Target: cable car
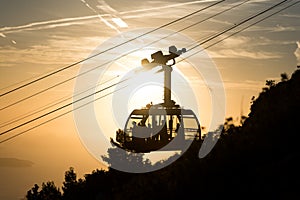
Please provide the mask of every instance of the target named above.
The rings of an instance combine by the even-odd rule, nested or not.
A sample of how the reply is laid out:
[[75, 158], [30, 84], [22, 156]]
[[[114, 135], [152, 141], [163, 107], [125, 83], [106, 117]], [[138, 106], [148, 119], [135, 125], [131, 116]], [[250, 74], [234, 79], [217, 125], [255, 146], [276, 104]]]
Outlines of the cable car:
[[[145, 153], [158, 150], [161, 151], [182, 150], [182, 148], [186, 147], [186, 143], [189, 143], [195, 139], [201, 139], [201, 133], [200, 124], [195, 114], [192, 110], [183, 108], [173, 100], [171, 100], [171, 77], [172, 67], [175, 63], [175, 58], [177, 57], [186, 51], [185, 49], [179, 50], [174, 46], [170, 46], [168, 55], [163, 55], [162, 50], [152, 54], [151, 57], [154, 60], [150, 63], [147, 58], [142, 60], [142, 65], [147, 67], [147, 65], [158, 66], [163, 66], [160, 71], [164, 71], [164, 102], [156, 105], [148, 104], [143, 108], [133, 110], [129, 116], [125, 124], [124, 130], [119, 129], [116, 133], [116, 142], [111, 138], [111, 143], [125, 150], [138, 153]], [[170, 60], [174, 62], [170, 65], [166, 65]]]

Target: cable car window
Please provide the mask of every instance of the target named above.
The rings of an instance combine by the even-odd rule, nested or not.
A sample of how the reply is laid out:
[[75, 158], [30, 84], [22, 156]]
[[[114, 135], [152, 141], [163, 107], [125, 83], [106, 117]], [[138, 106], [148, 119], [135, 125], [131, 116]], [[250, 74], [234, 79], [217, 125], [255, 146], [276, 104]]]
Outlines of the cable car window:
[[199, 127], [197, 121], [194, 116], [190, 115], [187, 115], [183, 116], [183, 118], [184, 130], [186, 138], [194, 138], [195, 136], [199, 131]]

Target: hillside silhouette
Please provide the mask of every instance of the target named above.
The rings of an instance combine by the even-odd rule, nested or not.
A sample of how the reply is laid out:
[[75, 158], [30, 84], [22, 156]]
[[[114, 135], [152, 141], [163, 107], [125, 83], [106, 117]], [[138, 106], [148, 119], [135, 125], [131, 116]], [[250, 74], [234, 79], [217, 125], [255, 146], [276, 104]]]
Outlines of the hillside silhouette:
[[[66, 200], [87, 199], [204, 199], [222, 199], [226, 198], [235, 199], [293, 199], [298, 196], [299, 166], [298, 161], [300, 157], [298, 152], [299, 138], [298, 124], [300, 120], [300, 69], [297, 69], [289, 78], [285, 73], [281, 74], [281, 81], [277, 83], [273, 80], [266, 80], [266, 85], [257, 98], [252, 97], [251, 108], [248, 117], [242, 116], [240, 124], [235, 124], [232, 118], [227, 118], [221, 135], [215, 147], [205, 158], [199, 159], [197, 154], [202, 141], [195, 141], [187, 151], [173, 163], [164, 168], [153, 172], [137, 174], [121, 172], [111, 168], [107, 171], [97, 169], [81, 178], [77, 177], [75, 170], [71, 167], [65, 174], [65, 179], [61, 190], [52, 182], [43, 183], [41, 188], [36, 184], [26, 194], [27, 200], [62, 199]], [[133, 154], [129, 153], [124, 155], [128, 162], [134, 162], [138, 165], [150, 165], [149, 161]], [[120, 152], [115, 149], [109, 149], [108, 157], [104, 158], [113, 167], [113, 156], [120, 156]]]

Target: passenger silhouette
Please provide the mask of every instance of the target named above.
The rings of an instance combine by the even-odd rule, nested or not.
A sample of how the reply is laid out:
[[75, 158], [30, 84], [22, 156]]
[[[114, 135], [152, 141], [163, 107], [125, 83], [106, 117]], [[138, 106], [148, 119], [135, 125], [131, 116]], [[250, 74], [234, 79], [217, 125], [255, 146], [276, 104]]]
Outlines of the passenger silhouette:
[[185, 139], [184, 134], [184, 130], [182, 126], [181, 127], [180, 123], [177, 123], [175, 132], [177, 133], [177, 136], [175, 136], [181, 140], [184, 140]]
[[133, 127], [132, 128], [132, 136], [136, 136], [137, 128], [136, 123], [134, 120], [132, 123]]
[[156, 141], [160, 140], [159, 139], [159, 134], [160, 126], [159, 128], [158, 124], [156, 120], [154, 120], [152, 131], [152, 138]]
[[171, 116], [171, 119], [169, 121], [169, 129], [170, 133], [169, 138], [171, 139], [172, 138], [173, 126], [173, 120]]
[[168, 139], [167, 127], [166, 122], [165, 120], [160, 121], [162, 122], [162, 127], [160, 133], [160, 140], [164, 142], [166, 142]]

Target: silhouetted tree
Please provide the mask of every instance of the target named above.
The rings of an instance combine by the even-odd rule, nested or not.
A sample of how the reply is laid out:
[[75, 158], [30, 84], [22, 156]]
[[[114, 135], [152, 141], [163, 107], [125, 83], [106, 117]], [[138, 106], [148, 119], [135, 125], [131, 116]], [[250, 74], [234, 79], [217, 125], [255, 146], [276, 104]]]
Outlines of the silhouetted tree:
[[109, 164], [110, 167], [118, 169], [119, 167], [117, 166], [122, 166], [126, 169], [129, 169], [133, 167], [131, 166], [138, 168], [146, 167], [151, 165], [151, 163], [149, 159], [144, 159], [144, 154], [139, 153], [135, 153], [126, 151], [119, 148], [112, 148], [108, 149], [108, 156], [102, 156], [102, 159]]
[[91, 174], [86, 174], [85, 177], [84, 185], [85, 189], [85, 199], [110, 199], [114, 192], [114, 190], [116, 186], [113, 185], [113, 182], [116, 178], [112, 176], [113, 175], [109, 172], [104, 170], [100, 170], [98, 169], [93, 171]]
[[283, 82], [288, 80], [289, 78], [287, 74], [288, 73], [283, 73], [279, 76], [281, 76], [281, 81]]
[[49, 181], [45, 183], [42, 183], [42, 188], [40, 192], [40, 195], [42, 200], [61, 200], [62, 198], [62, 196], [59, 188], [55, 186], [55, 185], [53, 181]]
[[68, 171], [65, 172], [65, 180], [64, 180], [62, 188], [63, 192], [63, 199], [70, 200], [68, 199], [72, 200], [76, 198], [77, 191], [78, 187], [77, 176], [75, 172], [73, 167], [70, 167]]
[[58, 187], [56, 187], [53, 181], [49, 181], [45, 183], [43, 181], [41, 191], [38, 191], [39, 187], [36, 183], [33, 188], [27, 192], [26, 198], [29, 200], [60, 200], [62, 199], [62, 195]]
[[275, 80], [266, 80], [266, 85], [270, 87], [268, 88], [275, 86]]
[[39, 193], [39, 187], [36, 183], [33, 188], [27, 192], [26, 199], [29, 200], [41, 200]]
[[[84, 179], [76, 180], [76, 174], [72, 167], [65, 174], [65, 180], [63, 184], [64, 198], [71, 194], [70, 199], [157, 199], [219, 199], [223, 198], [240, 199], [293, 199], [297, 198], [298, 185], [293, 183], [298, 181], [300, 165], [297, 163], [300, 157], [298, 149], [300, 135], [297, 130], [297, 125], [300, 120], [300, 68], [292, 74], [290, 79], [285, 76], [281, 76], [282, 80], [278, 83], [272, 80], [266, 82], [267, 88], [262, 91], [257, 98], [252, 98], [250, 114], [239, 124], [235, 124], [232, 116], [226, 119], [219, 139], [212, 151], [205, 157], [201, 159], [198, 158], [199, 147], [204, 144], [200, 141], [193, 142], [189, 149], [180, 156], [175, 155], [158, 164], [172, 163], [159, 170], [153, 172], [137, 174], [121, 172], [114, 169], [116, 165], [135, 166], [141, 167], [150, 165], [149, 160], [143, 158], [143, 154], [136, 154], [113, 148], [108, 150], [108, 156], [104, 156], [103, 160], [109, 163], [110, 167], [108, 171], [100, 170], [95, 170], [90, 174], [86, 174]], [[59, 190], [51, 183], [47, 185], [43, 184], [42, 191], [38, 192], [39, 186], [35, 185], [26, 195], [27, 199], [42, 200], [52, 196], [59, 198]], [[205, 137], [214, 137], [212, 133]]]

